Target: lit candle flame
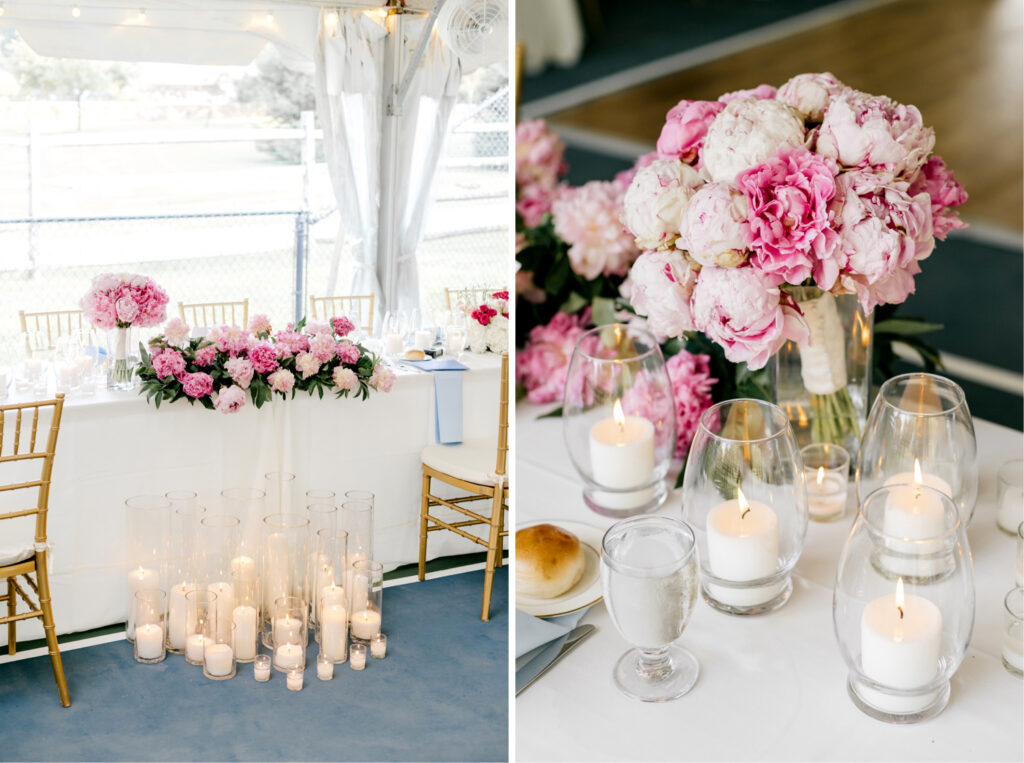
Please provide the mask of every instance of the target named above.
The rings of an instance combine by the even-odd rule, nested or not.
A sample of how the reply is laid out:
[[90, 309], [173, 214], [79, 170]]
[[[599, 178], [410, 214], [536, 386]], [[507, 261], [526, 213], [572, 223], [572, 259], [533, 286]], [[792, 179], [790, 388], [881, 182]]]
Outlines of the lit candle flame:
[[801, 405], [797, 404], [798, 420], [798, 425], [802, 428], [808, 426], [808, 418], [806, 413], [803, 409]]
[[745, 518], [746, 514], [750, 512], [750, 506], [741, 489], [737, 486], [737, 499], [741, 512], [741, 519]]
[[613, 408], [613, 417], [621, 433], [624, 430], [625, 424], [625, 416], [622, 409], [621, 399], [616, 399]]
[[904, 616], [904, 607], [905, 603], [903, 578], [899, 576], [897, 584], [895, 598], [896, 607], [899, 612], [900, 618], [902, 620]]
[[819, 467], [817, 473], [817, 477], [816, 481], [819, 486], [823, 485], [825, 472], [823, 467]]
[[914, 482], [917, 487], [923, 484], [923, 480], [922, 475], [919, 459], [915, 457], [914, 468]]

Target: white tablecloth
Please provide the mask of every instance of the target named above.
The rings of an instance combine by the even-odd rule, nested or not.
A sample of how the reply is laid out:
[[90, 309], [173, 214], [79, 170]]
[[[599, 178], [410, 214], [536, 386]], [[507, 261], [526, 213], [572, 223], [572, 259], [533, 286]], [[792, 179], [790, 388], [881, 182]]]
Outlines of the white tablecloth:
[[[977, 420], [980, 478], [979, 498], [969, 537], [975, 565], [977, 604], [973, 635], [965, 660], [953, 678], [950, 704], [936, 719], [914, 726], [888, 726], [856, 710], [846, 691], [847, 670], [833, 634], [831, 603], [836, 564], [852, 520], [829, 524], [811, 522], [804, 550], [795, 571], [793, 596], [781, 610], [766, 616], [741, 618], [718, 613], [701, 600], [680, 642], [699, 659], [702, 673], [692, 692], [676, 701], [651, 705], [628, 699], [612, 685], [612, 666], [628, 646], [615, 629], [602, 603], [593, 607], [581, 622], [596, 624], [599, 631], [521, 695], [516, 702], [518, 760], [1024, 760], [1024, 685], [1000, 664], [1002, 599], [1015, 582], [1015, 540], [995, 527], [995, 471], [1004, 460], [1022, 457], [1022, 433]], [[516, 523], [549, 518], [572, 519], [607, 528], [612, 522], [588, 511], [581, 498], [581, 484], [566, 455], [559, 420], [535, 420], [541, 408], [521, 405], [517, 412]], [[662, 511], [679, 515], [682, 504], [677, 490]]]
[[[388, 567], [417, 561], [421, 486], [420, 451], [434, 440], [433, 375], [401, 367], [392, 393], [372, 393], [368, 401], [310, 397], [303, 392], [290, 401], [278, 399], [258, 410], [250, 405], [230, 416], [181, 401], [157, 409], [134, 393], [101, 391], [94, 397], [73, 397], [66, 399], [55, 461], [49, 507], [48, 536], [53, 545], [51, 587], [58, 633], [74, 632], [125, 621], [128, 599], [123, 560], [125, 537], [125, 499], [136, 494], [161, 494], [174, 489], [195, 490], [210, 513], [222, 511], [219, 494], [225, 487], [263, 487], [265, 473], [276, 469], [296, 473], [299, 495], [312, 488], [329, 488], [341, 497], [346, 490], [363, 489], [375, 492], [374, 555]], [[463, 376], [464, 439], [497, 436], [500, 355], [466, 355], [463, 362], [471, 368]], [[484, 548], [450, 533], [431, 533], [428, 557], [480, 551]], [[41, 620], [19, 623], [18, 640], [41, 637]], [[13, 520], [0, 523], [0, 548], [10, 544]], [[7, 628], [1, 628], [0, 644], [6, 644]], [[17, 394], [4, 403], [18, 402], [25, 396]]]

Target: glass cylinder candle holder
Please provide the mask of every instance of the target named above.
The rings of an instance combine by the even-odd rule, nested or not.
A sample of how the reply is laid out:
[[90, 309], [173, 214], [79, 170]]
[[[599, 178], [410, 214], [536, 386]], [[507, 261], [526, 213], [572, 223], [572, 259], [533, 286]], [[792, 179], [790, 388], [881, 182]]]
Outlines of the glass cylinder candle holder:
[[260, 622], [257, 582], [254, 575], [248, 568], [243, 569], [232, 564], [232, 586], [234, 599], [232, 613], [232, 620], [234, 636], [233, 646], [235, 661], [243, 663], [251, 662], [256, 658], [259, 644]]
[[1024, 519], [1024, 460], [1016, 459], [1004, 462], [1000, 467], [997, 474], [997, 524], [1000, 529], [1009, 534], [1015, 534], [1018, 527]]
[[341, 507], [340, 518], [340, 528], [348, 533], [347, 544], [349, 571], [355, 561], [373, 559], [373, 537], [374, 513], [373, 502], [351, 500], [343, 503]]
[[809, 519], [821, 522], [831, 522], [842, 518], [845, 514], [849, 482], [849, 472], [850, 460], [848, 452], [841, 446], [830, 443], [814, 443], [804, 447], [800, 450], [804, 471], [804, 480], [807, 492]]
[[217, 622], [217, 598], [216, 594], [204, 589], [200, 588], [188, 591], [185, 595], [187, 611], [185, 658], [187, 663], [195, 665], [202, 665], [204, 661], [204, 650], [206, 639], [205, 635], [211, 628], [216, 632]]
[[848, 691], [855, 705], [871, 717], [893, 723], [913, 723], [933, 717], [942, 711], [950, 695], [950, 679], [963, 660], [973, 627], [975, 594], [970, 549], [959, 509], [946, 494], [926, 486], [890, 485], [876, 490], [865, 498], [839, 560], [833, 603], [834, 627], [840, 650], [849, 670]]
[[239, 518], [240, 524], [239, 565], [252, 570], [252, 577], [256, 579], [256, 566], [259, 555], [262, 519], [267, 515], [265, 491], [260, 488], [229, 488], [222, 490], [220, 494], [224, 513]]
[[307, 506], [315, 504], [326, 504], [335, 505], [336, 501], [336, 495], [334, 491], [327, 489], [313, 489], [305, 491], [305, 502]]
[[364, 490], [349, 490], [344, 493], [344, 497], [346, 501], [359, 501], [369, 503], [372, 507], [375, 501], [375, 495], [372, 491]]
[[1019, 585], [1007, 593], [1004, 599], [1002, 663], [1008, 672], [1019, 677], [1024, 676], [1024, 589]]
[[274, 604], [271, 633], [273, 638], [273, 665], [278, 671], [287, 672], [294, 669], [303, 670], [305, 666], [305, 657], [308, 635], [307, 605], [304, 599], [292, 596], [284, 596], [277, 599]]
[[791, 572], [802, 551], [808, 523], [807, 497], [802, 463], [786, 414], [776, 405], [759, 400], [741, 399], [720, 402], [705, 410], [689, 452], [683, 485], [683, 516], [695, 530], [698, 541], [703, 596], [713, 607], [733, 615], [758, 615], [782, 607], [792, 592]]
[[221, 642], [227, 642], [233, 622], [233, 612], [235, 608], [234, 571], [231, 563], [237, 558], [240, 535], [240, 522], [238, 518], [223, 514], [205, 516], [200, 522], [199, 538], [200, 542], [201, 566], [200, 584], [217, 596], [217, 615], [218, 637]]
[[254, 668], [254, 679], [258, 682], [265, 682], [270, 680], [271, 674], [271, 659], [269, 655], [259, 654], [253, 662]]
[[[176, 653], [184, 653], [187, 633], [187, 609], [186, 593], [198, 587], [199, 568], [198, 533], [200, 521], [206, 513], [206, 508], [192, 501], [179, 501], [171, 514], [171, 532], [169, 570], [169, 604], [167, 636], [167, 650]], [[176, 500], [169, 498], [174, 506]]]
[[386, 655], [387, 643], [387, 634], [379, 633], [370, 639], [370, 652], [372, 657], [376, 659], [384, 659]]
[[664, 503], [668, 493], [665, 477], [671, 464], [676, 444], [674, 397], [661, 350], [654, 336], [644, 329], [613, 323], [590, 330], [579, 336], [569, 365], [562, 412], [564, 436], [571, 461], [584, 482], [583, 498], [590, 509], [602, 515], [620, 517], [652, 511]]
[[328, 655], [335, 663], [345, 660], [345, 647], [348, 637], [348, 596], [344, 578], [347, 561], [347, 531], [321, 529], [316, 536], [316, 552], [313, 556], [314, 562], [311, 579], [315, 633], [316, 641], [321, 644], [321, 652]]
[[307, 564], [309, 556], [309, 521], [307, 517], [296, 514], [271, 514], [263, 518], [262, 526], [259, 570], [261, 609], [263, 620], [263, 639], [265, 646], [272, 649], [272, 634], [270, 630], [276, 599], [287, 596], [296, 597], [309, 602], [307, 590]]
[[960, 511], [967, 525], [973, 515], [977, 492], [978, 470], [976, 459], [976, 441], [972, 418], [962, 389], [952, 381], [933, 374], [911, 373], [889, 379], [881, 387], [870, 412], [861, 444], [856, 473], [858, 503], [882, 485], [923, 484], [948, 494]]
[[350, 617], [351, 637], [353, 642], [365, 645], [380, 632], [382, 620], [383, 564], [372, 560], [359, 560], [353, 563], [351, 591], [351, 613]]
[[135, 660], [144, 663], [155, 663], [163, 661], [166, 656], [165, 642], [166, 622], [166, 594], [163, 590], [144, 589], [136, 592], [133, 598], [134, 646]]
[[230, 622], [225, 635], [219, 625], [215, 628], [213, 623], [208, 623], [204, 639], [204, 653], [203, 672], [206, 677], [212, 680], [226, 680], [234, 677], [236, 670], [236, 663], [234, 655], [234, 624]]
[[139, 495], [126, 499], [126, 556], [127, 578], [129, 595], [126, 634], [129, 641], [134, 641], [135, 626], [133, 615], [134, 593], [143, 590], [168, 590], [168, 564], [171, 518], [171, 503], [164, 496], [150, 495]]
[[366, 653], [367, 649], [366, 644], [354, 642], [351, 646], [350, 653], [350, 667], [354, 670], [361, 670], [365, 669], [366, 663]]
[[296, 475], [288, 472], [278, 471], [273, 471], [265, 474], [266, 493], [270, 510], [279, 513], [290, 513], [299, 510], [298, 493]]
[[321, 680], [332, 680], [334, 671], [334, 662], [327, 658], [323, 654], [319, 654], [317, 661], [317, 677]]

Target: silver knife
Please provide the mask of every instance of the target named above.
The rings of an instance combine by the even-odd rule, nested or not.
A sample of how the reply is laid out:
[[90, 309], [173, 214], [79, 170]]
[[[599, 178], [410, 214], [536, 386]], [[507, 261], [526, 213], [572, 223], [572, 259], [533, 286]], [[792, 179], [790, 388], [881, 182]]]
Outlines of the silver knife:
[[586, 624], [577, 627], [569, 633], [567, 639], [554, 659], [517, 692], [516, 697], [535, 682], [549, 670], [559, 661], [596, 631], [596, 626], [590, 624]]

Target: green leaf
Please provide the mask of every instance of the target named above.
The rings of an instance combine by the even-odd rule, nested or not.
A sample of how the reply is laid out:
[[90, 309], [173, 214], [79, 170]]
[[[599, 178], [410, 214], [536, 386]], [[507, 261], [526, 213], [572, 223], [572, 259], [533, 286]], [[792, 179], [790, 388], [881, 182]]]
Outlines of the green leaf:
[[597, 326], [610, 324], [616, 322], [615, 313], [615, 300], [603, 297], [595, 297], [592, 303], [592, 321]]
[[560, 311], [569, 314], [575, 313], [583, 308], [587, 305], [587, 300], [582, 296], [576, 292], [572, 292], [559, 308]]
[[945, 328], [943, 324], [929, 323], [919, 319], [909, 318], [892, 318], [875, 323], [874, 328], [875, 334], [887, 334], [908, 335], [932, 332]]
[[556, 295], [560, 293], [564, 287], [571, 273], [571, 267], [568, 258], [561, 258], [554, 263], [552, 269], [547, 276], [544, 283], [544, 289], [550, 294]]
[[549, 418], [560, 418], [563, 414], [563, 408], [564, 407], [560, 406], [544, 414], [539, 415], [537, 418], [539, 420]]

